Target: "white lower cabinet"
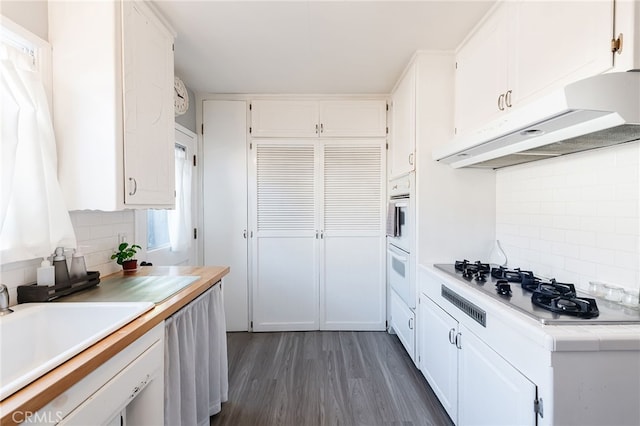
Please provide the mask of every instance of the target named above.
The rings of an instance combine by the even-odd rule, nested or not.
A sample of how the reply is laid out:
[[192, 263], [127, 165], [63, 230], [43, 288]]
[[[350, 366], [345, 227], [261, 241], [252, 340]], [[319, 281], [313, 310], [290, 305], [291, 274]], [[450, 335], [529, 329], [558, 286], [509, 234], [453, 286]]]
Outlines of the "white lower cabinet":
[[418, 350], [420, 355], [419, 363], [420, 369], [443, 406], [453, 421], [458, 424], [458, 350], [455, 344], [451, 344], [458, 328], [458, 322], [434, 303], [431, 299], [422, 294], [419, 299], [418, 309], [419, 325], [419, 346]]
[[458, 425], [536, 425], [536, 416], [533, 404], [536, 399], [536, 386], [480, 339], [470, 330], [446, 312], [424, 294], [421, 293], [419, 307], [420, 329], [420, 369], [454, 423]]
[[28, 424], [90, 425], [106, 424], [125, 425], [163, 425], [164, 418], [164, 323], [161, 323], [148, 332], [52, 401], [32, 416], [29, 420]]
[[390, 326], [397, 335], [412, 360], [415, 360], [415, 314], [399, 296], [391, 289], [390, 306]]

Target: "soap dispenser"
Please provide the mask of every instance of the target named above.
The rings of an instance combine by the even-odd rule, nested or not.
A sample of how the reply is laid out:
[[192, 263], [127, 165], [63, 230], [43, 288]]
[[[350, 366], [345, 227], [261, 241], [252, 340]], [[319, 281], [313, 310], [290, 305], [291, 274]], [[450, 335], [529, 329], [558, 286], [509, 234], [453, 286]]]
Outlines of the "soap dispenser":
[[53, 256], [53, 265], [55, 269], [55, 285], [61, 289], [65, 288], [70, 286], [70, 282], [69, 273], [63, 247], [57, 247]]
[[87, 277], [86, 265], [84, 255], [78, 251], [74, 250], [72, 257], [69, 275], [71, 280], [76, 283], [80, 282]]
[[49, 260], [45, 258], [43, 258], [41, 265], [37, 270], [37, 285], [42, 286], [53, 286], [55, 282], [55, 268], [51, 264]]

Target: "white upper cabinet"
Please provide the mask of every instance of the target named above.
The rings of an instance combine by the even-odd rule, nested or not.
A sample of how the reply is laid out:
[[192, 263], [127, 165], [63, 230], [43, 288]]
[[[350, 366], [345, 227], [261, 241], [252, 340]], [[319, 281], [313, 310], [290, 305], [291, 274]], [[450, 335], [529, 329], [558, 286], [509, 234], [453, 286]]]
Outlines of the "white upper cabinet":
[[565, 1], [543, 2], [525, 1], [510, 3], [511, 11], [509, 15], [510, 32], [513, 36], [516, 47], [510, 51], [509, 78], [509, 89], [513, 90], [512, 101], [514, 105], [524, 102], [547, 90], [564, 86], [568, 83], [604, 72], [613, 67], [613, 55], [611, 51], [611, 37], [613, 33], [613, 5], [611, 0], [599, 0], [597, 1], [577, 2]]
[[459, 50], [456, 57], [456, 134], [465, 134], [494, 119], [504, 112], [569, 83], [610, 70], [614, 60], [611, 50], [611, 36], [613, 32], [613, 0], [600, 0], [591, 2], [541, 2], [521, 1], [500, 3]]
[[59, 160], [59, 176], [68, 210], [94, 209], [110, 211], [127, 208], [174, 207], [174, 181], [173, 34], [145, 3], [133, 1], [77, 2], [56, 2], [49, 3], [49, 38], [53, 48], [53, 113]]
[[254, 100], [251, 104], [251, 137], [382, 137], [386, 136], [386, 103], [382, 100]]
[[389, 156], [390, 162], [390, 179], [398, 177], [415, 170], [416, 126], [416, 80], [417, 66], [414, 61], [407, 69], [405, 73], [396, 86], [392, 94], [392, 106], [391, 110], [392, 120], [392, 133]]
[[505, 14], [505, 9], [509, 4], [503, 4], [489, 17], [478, 31], [464, 46], [458, 53], [456, 57], [456, 74], [455, 83], [456, 127], [457, 133], [476, 128], [484, 122], [489, 121], [505, 110], [505, 97], [508, 85], [507, 64], [507, 56], [509, 39]]
[[379, 100], [345, 100], [343, 101], [322, 101], [319, 103], [320, 131], [320, 135], [324, 137], [386, 137], [386, 111], [387, 107], [386, 102]]

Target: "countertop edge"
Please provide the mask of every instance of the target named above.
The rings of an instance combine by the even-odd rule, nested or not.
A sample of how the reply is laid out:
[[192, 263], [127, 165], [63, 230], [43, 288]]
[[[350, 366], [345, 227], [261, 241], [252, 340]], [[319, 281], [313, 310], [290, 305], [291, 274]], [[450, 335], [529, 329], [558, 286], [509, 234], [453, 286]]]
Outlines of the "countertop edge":
[[[12, 418], [14, 412], [27, 413], [34, 413], [74, 385], [115, 355], [163, 321], [195, 299], [204, 292], [219, 282], [230, 271], [229, 267], [186, 267], [145, 267], [140, 275], [156, 276], [169, 275], [188, 275], [201, 277], [197, 281], [178, 292], [142, 315], [41, 377], [27, 386], [0, 402], [0, 425], [16, 425]], [[122, 271], [108, 276], [111, 277], [123, 276]]]

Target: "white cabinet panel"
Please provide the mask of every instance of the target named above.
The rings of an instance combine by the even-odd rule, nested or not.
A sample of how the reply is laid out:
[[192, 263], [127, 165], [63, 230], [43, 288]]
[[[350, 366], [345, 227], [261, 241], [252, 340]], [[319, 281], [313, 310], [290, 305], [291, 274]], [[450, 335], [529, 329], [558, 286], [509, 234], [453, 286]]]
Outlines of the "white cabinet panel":
[[495, 119], [505, 112], [553, 90], [578, 80], [610, 70], [613, 66], [614, 57], [609, 48], [613, 32], [613, 0], [603, 0], [590, 2], [555, 1], [539, 2], [524, 1], [504, 2], [496, 7], [478, 29], [459, 50], [456, 57], [456, 129], [458, 135], [470, 132]]
[[460, 348], [459, 372], [462, 382], [459, 391], [459, 409], [458, 420], [461, 425], [471, 424], [492, 426], [505, 425], [536, 425], [536, 414], [534, 410], [534, 402], [536, 398], [536, 386], [465, 327], [461, 324], [459, 343]]
[[174, 207], [174, 191], [173, 35], [162, 24], [145, 3], [136, 1], [110, 1], [106, 2], [52, 2], [49, 6], [49, 39], [55, 50], [52, 60], [53, 80], [53, 118], [58, 146], [59, 177], [68, 210], [96, 209], [101, 210], [120, 210], [125, 208]]
[[252, 242], [253, 330], [347, 329], [352, 330], [383, 330], [385, 326], [384, 247], [383, 223], [384, 139], [280, 140], [254, 139], [251, 184], [254, 188], [251, 196], [252, 226], [255, 230]]
[[569, 2], [565, 1], [545, 2], [522, 1], [513, 3], [513, 12], [510, 19], [513, 37], [517, 47], [509, 52], [509, 84], [513, 91], [513, 104], [517, 105], [540, 93], [580, 79], [599, 74], [613, 67], [613, 58], [610, 43], [613, 32], [613, 7], [612, 0], [601, 0], [586, 2]]
[[323, 258], [321, 276], [321, 329], [328, 330], [368, 330], [381, 330], [385, 328], [386, 310], [384, 276], [381, 270], [381, 248], [385, 242], [381, 236], [365, 237], [340, 236], [333, 237], [328, 234], [324, 237]]
[[390, 290], [390, 326], [397, 335], [412, 360], [415, 360], [415, 313], [409, 309], [404, 301], [392, 290]]
[[203, 212], [203, 249], [205, 265], [228, 265], [231, 271], [225, 278], [224, 292], [225, 318], [228, 331], [245, 331], [249, 330], [248, 279], [247, 200], [247, 143], [246, 139], [247, 119], [247, 105], [245, 101], [209, 100], [203, 102], [203, 122], [204, 126], [203, 141]]
[[318, 114], [318, 103], [314, 101], [292, 100], [255, 100], [251, 102], [251, 135], [254, 137], [316, 137], [319, 131]]
[[419, 347], [420, 369], [443, 406], [454, 423], [457, 423], [458, 415], [458, 348], [449, 340], [457, 333], [458, 323], [455, 319], [441, 309], [423, 293], [420, 298], [418, 315], [419, 319]]
[[258, 236], [255, 257], [255, 269], [253, 295], [254, 299], [253, 318], [253, 330], [258, 331], [297, 330], [315, 330], [319, 329], [318, 310], [319, 302], [316, 254], [316, 241], [313, 236], [287, 237], [266, 237]]
[[386, 137], [386, 102], [381, 100], [346, 100], [344, 101], [321, 101], [319, 114], [320, 135], [326, 137]]
[[251, 135], [258, 138], [265, 137], [291, 138], [324, 137], [386, 137], [386, 102], [382, 100], [358, 100], [354, 99], [344, 100], [261, 100], [251, 101]]
[[133, 2], [123, 2], [123, 51], [124, 97], [124, 147], [125, 195], [125, 203], [148, 205], [159, 204], [172, 206], [174, 202], [174, 160], [173, 139], [167, 137], [172, 135], [174, 125], [173, 94], [171, 90], [173, 83], [173, 70], [172, 37], [167, 37], [165, 29], [140, 6]]
[[392, 104], [391, 108], [392, 118], [392, 137], [390, 143], [390, 180], [415, 170], [416, 123], [416, 64], [414, 63], [409, 67], [392, 94]]
[[[506, 12], [510, 4], [503, 4], [492, 14], [474, 36], [458, 53], [456, 59], [455, 100], [456, 110], [455, 125], [457, 134], [464, 133], [479, 126], [500, 114], [504, 109], [504, 94], [508, 89], [507, 70], [507, 56], [509, 39]], [[502, 95], [502, 106], [498, 103]]]

